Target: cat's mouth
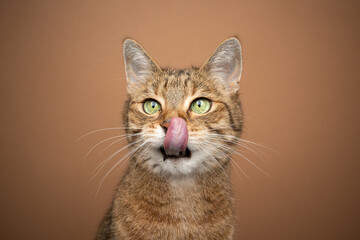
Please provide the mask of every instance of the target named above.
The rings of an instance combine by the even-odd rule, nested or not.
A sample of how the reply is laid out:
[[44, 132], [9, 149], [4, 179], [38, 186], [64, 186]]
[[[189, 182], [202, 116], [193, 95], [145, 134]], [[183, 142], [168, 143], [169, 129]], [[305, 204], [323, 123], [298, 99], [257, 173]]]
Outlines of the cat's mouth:
[[160, 147], [159, 151], [163, 154], [163, 157], [164, 161], [169, 160], [175, 160], [183, 158], [189, 158], [191, 157], [191, 153], [189, 149], [186, 146], [186, 150], [184, 152], [180, 152], [177, 154], [167, 154], [164, 148], [165, 147]]

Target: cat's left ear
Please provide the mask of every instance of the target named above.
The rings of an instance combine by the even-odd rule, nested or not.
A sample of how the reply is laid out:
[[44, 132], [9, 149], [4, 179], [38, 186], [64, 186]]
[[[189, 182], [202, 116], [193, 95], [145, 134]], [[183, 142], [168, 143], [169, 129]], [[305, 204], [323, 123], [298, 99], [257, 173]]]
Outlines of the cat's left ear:
[[208, 72], [211, 78], [218, 80], [231, 92], [234, 93], [239, 89], [239, 84], [241, 76], [242, 68], [242, 54], [241, 45], [238, 39], [233, 37], [226, 40], [217, 48], [215, 52], [206, 62], [201, 68]]
[[125, 67], [125, 71], [128, 83], [128, 87], [127, 87], [129, 94], [136, 90], [138, 86], [147, 81], [150, 76], [155, 72], [161, 70], [145, 51], [138, 43], [130, 39], [126, 39], [123, 44], [123, 51]]

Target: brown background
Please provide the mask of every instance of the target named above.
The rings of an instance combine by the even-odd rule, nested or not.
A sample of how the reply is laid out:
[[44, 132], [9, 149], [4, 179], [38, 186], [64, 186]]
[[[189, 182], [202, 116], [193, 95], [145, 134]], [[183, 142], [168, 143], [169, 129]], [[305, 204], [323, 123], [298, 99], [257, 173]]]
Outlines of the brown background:
[[280, 153], [261, 147], [264, 160], [247, 150], [247, 157], [272, 176], [268, 177], [244, 159], [233, 156], [238, 165], [245, 170], [250, 179], [246, 178], [234, 165], [233, 178], [237, 217], [236, 239], [360, 239], [360, 182], [359, 79], [360, 8], [356, 1], [261, 1], [65, 1], [1, 1], [0, 6], [1, 41], [0, 52], [1, 121], [0, 182], [1, 193], [0, 208], [0, 239], [92, 239], [102, 216], [109, 205], [116, 185], [124, 168], [111, 173], [95, 196], [97, 185], [106, 172], [124, 153], [110, 163], [93, 179], [89, 181], [99, 163], [126, 143], [115, 144], [105, 152], [100, 151], [112, 141], [102, 143], [85, 161], [86, 152], [97, 142], [123, 132], [118, 130], [97, 132], [77, 142], [78, 137], [93, 130], [108, 127], [121, 126], [121, 113], [126, 96], [122, 54], [122, 41], [127, 37], [132, 37], [143, 45], [160, 66], [179, 68], [202, 64], [223, 39], [237, 34], [243, 45], [244, 70], [240, 89], [246, 120], [243, 137], [271, 148]]

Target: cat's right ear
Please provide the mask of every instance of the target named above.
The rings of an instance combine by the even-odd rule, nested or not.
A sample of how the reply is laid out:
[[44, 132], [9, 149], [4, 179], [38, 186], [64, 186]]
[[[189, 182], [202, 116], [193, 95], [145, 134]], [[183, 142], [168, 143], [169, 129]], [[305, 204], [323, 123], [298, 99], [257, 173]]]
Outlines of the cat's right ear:
[[125, 71], [127, 79], [128, 85], [127, 89], [129, 93], [134, 92], [138, 86], [145, 82], [153, 73], [157, 71], [161, 71], [161, 70], [145, 51], [140, 45], [133, 40], [129, 39], [126, 39], [123, 44], [123, 51], [125, 67]]
[[215, 79], [228, 89], [230, 93], [235, 93], [239, 88], [239, 84], [241, 76], [242, 68], [242, 56], [241, 45], [238, 39], [233, 37], [226, 40], [219, 46], [211, 57], [207, 61], [201, 68], [208, 72], [211, 78]]

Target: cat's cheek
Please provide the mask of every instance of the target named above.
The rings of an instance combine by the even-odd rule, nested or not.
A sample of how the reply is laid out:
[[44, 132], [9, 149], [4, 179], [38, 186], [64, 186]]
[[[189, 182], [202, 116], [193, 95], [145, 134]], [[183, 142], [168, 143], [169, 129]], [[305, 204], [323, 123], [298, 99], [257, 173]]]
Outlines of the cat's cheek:
[[163, 129], [162, 129], [160, 125], [158, 125], [153, 128], [152, 130], [152, 134], [149, 134], [147, 138], [148, 138], [147, 140], [151, 145], [152, 148], [157, 149], [158, 149], [163, 146], [165, 137], [165, 133]]

